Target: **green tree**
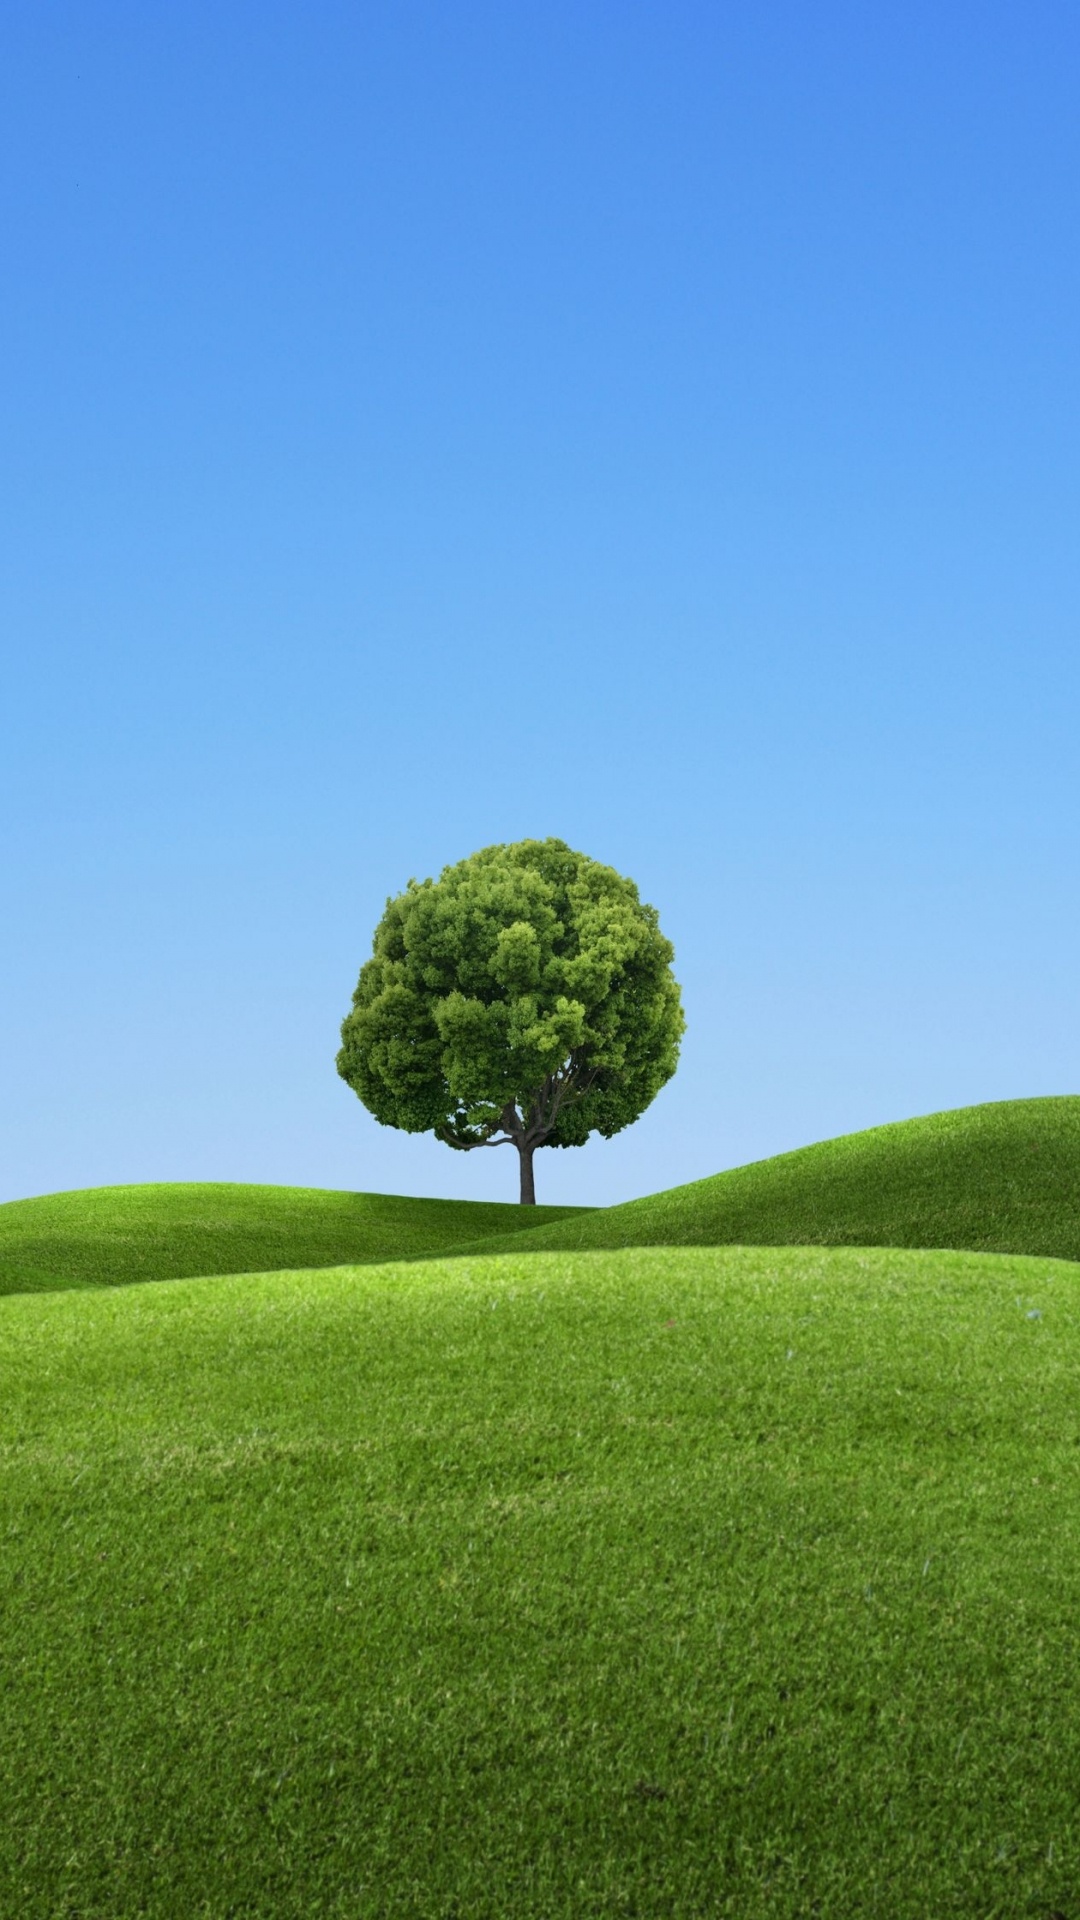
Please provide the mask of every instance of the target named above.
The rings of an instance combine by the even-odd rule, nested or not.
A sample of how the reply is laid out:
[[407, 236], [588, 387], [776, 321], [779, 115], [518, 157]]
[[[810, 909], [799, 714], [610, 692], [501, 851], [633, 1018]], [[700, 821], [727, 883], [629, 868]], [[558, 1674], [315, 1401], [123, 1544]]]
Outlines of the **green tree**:
[[455, 1150], [513, 1144], [520, 1155], [521, 1203], [534, 1203], [533, 1154], [539, 1146], [581, 1147], [593, 1131], [608, 1139], [636, 1120], [675, 1071], [684, 1024], [679, 989], [671, 970], [673, 947], [660, 931], [655, 909], [641, 903], [635, 883], [554, 839], [488, 847], [388, 901], [342, 1028], [337, 1070], [379, 1122], [411, 1132], [430, 1131]]

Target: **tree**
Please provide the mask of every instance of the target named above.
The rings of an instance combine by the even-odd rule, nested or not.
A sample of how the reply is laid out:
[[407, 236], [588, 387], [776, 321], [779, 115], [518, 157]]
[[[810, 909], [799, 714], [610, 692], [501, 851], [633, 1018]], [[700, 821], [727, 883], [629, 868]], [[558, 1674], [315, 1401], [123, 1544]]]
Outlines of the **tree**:
[[581, 1147], [593, 1131], [608, 1139], [638, 1118], [675, 1070], [684, 1022], [670, 943], [659, 930], [656, 910], [640, 901], [635, 883], [554, 839], [488, 847], [388, 901], [341, 1031], [337, 1070], [379, 1122], [411, 1132], [429, 1131], [458, 1151], [512, 1143], [520, 1155], [521, 1203], [535, 1203], [533, 1156], [538, 1146]]

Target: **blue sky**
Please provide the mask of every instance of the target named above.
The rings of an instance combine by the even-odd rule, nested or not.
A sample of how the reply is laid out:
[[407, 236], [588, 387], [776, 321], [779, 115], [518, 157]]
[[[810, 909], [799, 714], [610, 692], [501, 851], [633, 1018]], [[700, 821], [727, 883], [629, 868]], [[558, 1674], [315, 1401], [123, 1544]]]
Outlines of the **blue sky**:
[[1080, 1089], [1077, 1006], [1080, 662], [1080, 14], [1063, 4], [594, 4], [72, 4], [11, 0], [0, 67], [3, 647], [0, 1197], [141, 1180], [234, 1179], [513, 1199], [508, 1154], [463, 1155], [377, 1126], [333, 1072], [338, 1027], [386, 896], [486, 843], [552, 833], [635, 877], [675, 944], [689, 1024], [678, 1077], [620, 1139], [537, 1160], [540, 1199], [610, 1202], [841, 1132], [950, 1106]]

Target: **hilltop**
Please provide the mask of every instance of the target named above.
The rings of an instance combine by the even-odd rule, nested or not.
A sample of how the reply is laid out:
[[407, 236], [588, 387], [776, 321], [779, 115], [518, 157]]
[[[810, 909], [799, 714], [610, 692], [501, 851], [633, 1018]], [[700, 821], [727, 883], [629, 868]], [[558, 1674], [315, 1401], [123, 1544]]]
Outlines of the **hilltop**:
[[1042, 1255], [1080, 1261], [1080, 1097], [1064, 1096], [980, 1105], [887, 1125], [809, 1146], [612, 1208], [537, 1206], [221, 1183], [112, 1186], [0, 1204], [0, 1294], [231, 1273], [310, 1268], [491, 1252], [602, 1251], [635, 1246], [852, 1245], [947, 1249]]
[[[1044, 1255], [1080, 1261], [1080, 1097], [1066, 1096], [993, 1103], [930, 1115], [833, 1139], [624, 1204], [537, 1227], [513, 1242], [515, 1250], [599, 1250], [650, 1245], [853, 1245], [948, 1249]], [[509, 1250], [509, 1243], [487, 1241], [486, 1251]]]
[[[534, 1224], [533, 1217], [517, 1205], [232, 1183], [176, 1183], [108, 1187], [55, 1194], [0, 1204], [0, 1294], [302, 1267], [308, 1268], [438, 1256], [461, 1242], [497, 1235], [504, 1239]], [[548, 1225], [585, 1209], [540, 1206], [533, 1211]]]

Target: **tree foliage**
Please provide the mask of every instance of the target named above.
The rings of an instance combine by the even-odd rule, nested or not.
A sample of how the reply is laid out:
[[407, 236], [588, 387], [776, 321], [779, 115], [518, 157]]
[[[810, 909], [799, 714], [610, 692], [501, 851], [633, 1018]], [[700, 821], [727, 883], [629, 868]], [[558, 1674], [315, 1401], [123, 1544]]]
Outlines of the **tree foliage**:
[[609, 1138], [637, 1119], [675, 1070], [684, 1021], [671, 963], [674, 951], [660, 930], [655, 909], [641, 902], [635, 883], [554, 839], [488, 847], [388, 901], [343, 1026], [337, 1069], [379, 1122], [413, 1132], [429, 1131], [457, 1150], [514, 1143], [521, 1157], [523, 1199], [532, 1199], [532, 1155], [537, 1146], [581, 1146], [593, 1131]]

